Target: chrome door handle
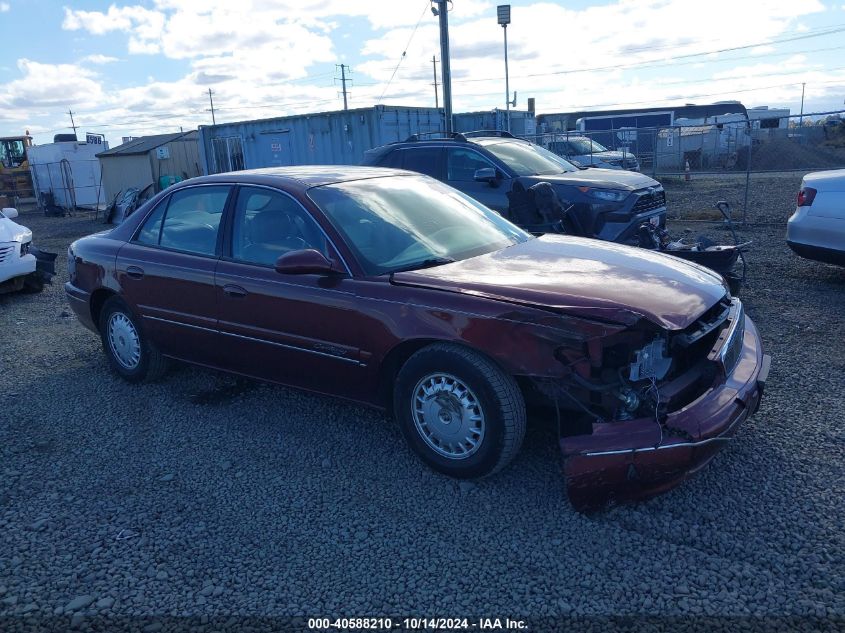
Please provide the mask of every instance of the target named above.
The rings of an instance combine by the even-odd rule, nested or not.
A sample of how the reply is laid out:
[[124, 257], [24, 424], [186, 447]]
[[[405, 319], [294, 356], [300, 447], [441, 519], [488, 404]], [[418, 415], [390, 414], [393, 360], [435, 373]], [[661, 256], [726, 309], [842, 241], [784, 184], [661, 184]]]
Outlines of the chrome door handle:
[[144, 274], [144, 270], [137, 266], [131, 265], [126, 268], [126, 274], [130, 277], [134, 279], [139, 279], [143, 278]]

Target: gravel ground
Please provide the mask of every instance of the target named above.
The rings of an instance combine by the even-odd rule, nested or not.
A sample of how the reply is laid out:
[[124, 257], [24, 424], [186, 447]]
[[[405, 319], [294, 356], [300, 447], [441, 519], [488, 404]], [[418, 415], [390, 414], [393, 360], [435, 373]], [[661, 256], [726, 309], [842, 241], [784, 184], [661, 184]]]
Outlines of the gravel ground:
[[[424, 468], [407, 450], [395, 425], [378, 413], [342, 402], [183, 366], [162, 383], [132, 387], [109, 373], [97, 339], [76, 322], [64, 298], [65, 249], [72, 239], [102, 227], [86, 217], [46, 218], [32, 211], [21, 216], [41, 247], [60, 252], [58, 280], [40, 295], [0, 296], [0, 617], [0, 630], [35, 628], [113, 630], [200, 627], [244, 629], [243, 617], [389, 615], [528, 617], [530, 630], [552, 630], [551, 616], [576, 618], [577, 630], [651, 624], [662, 630], [700, 629], [763, 630], [841, 630], [845, 627], [843, 429], [845, 409], [845, 271], [794, 257], [782, 240], [796, 186], [766, 187], [769, 197], [742, 236], [756, 240], [743, 297], [775, 362], [761, 410], [699, 476], [657, 499], [584, 517], [567, 504], [552, 427], [540, 420], [530, 426], [523, 449], [511, 467], [488, 481], [459, 484]], [[706, 226], [670, 222], [671, 231]], [[609, 622], [603, 616], [649, 616]], [[153, 615], [194, 620], [140, 620]]]

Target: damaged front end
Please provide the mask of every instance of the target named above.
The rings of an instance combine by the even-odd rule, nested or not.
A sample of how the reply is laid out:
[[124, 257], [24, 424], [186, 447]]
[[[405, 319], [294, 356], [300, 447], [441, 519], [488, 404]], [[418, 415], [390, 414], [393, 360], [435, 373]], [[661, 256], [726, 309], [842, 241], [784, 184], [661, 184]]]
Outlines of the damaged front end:
[[727, 295], [684, 330], [663, 330], [646, 321], [607, 337], [591, 339], [583, 348], [560, 348], [558, 358], [569, 372], [560, 379], [536, 381], [537, 388], [555, 405], [562, 420], [559, 443], [565, 459], [564, 469], [569, 499], [577, 509], [584, 511], [600, 508], [606, 504], [649, 497], [672, 488], [702, 468], [733, 435], [740, 423], [758, 409], [771, 359], [762, 352], [761, 341], [753, 322], [745, 315], [741, 302]]

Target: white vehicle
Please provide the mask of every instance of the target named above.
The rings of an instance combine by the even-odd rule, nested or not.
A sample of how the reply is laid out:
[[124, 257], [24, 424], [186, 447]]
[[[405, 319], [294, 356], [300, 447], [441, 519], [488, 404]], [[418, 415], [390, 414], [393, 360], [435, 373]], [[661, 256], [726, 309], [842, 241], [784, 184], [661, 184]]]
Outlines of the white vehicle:
[[43, 288], [44, 278], [40, 270], [39, 257], [48, 261], [47, 269], [51, 268], [55, 255], [51, 259], [49, 254], [43, 253], [32, 247], [32, 234], [31, 230], [14, 222], [13, 219], [19, 215], [15, 208], [3, 208], [0, 212], [0, 294], [22, 290], [38, 291]]
[[809, 173], [803, 178], [798, 197], [796, 210], [790, 218], [787, 227], [787, 244], [798, 254], [807, 258], [834, 264], [845, 265], [845, 169]]
[[638, 171], [641, 167], [635, 155], [630, 152], [610, 150], [599, 143], [585, 136], [572, 136], [561, 140], [556, 140], [549, 143], [548, 149], [584, 167], [589, 167]]

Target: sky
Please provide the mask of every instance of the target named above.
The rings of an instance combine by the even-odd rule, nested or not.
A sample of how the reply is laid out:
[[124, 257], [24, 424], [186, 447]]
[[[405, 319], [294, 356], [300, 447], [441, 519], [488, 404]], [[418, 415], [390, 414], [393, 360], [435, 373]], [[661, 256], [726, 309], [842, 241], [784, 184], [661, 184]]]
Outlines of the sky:
[[[123, 137], [187, 130], [212, 123], [208, 90], [212, 90], [217, 123], [343, 109], [340, 64], [346, 65], [349, 108], [377, 105], [435, 106], [433, 57], [440, 61], [438, 21], [428, 0], [129, 0], [109, 3], [91, 0], [0, 0], [0, 136], [19, 135], [28, 129], [38, 144], [51, 142], [54, 134], [71, 132], [71, 111], [81, 139], [86, 132], [104, 133], [113, 147]], [[845, 0], [639, 0], [543, 2], [512, 0], [512, 22], [507, 31], [511, 90], [517, 92], [517, 109], [525, 109], [527, 97], [535, 97], [537, 113], [627, 107], [665, 106], [739, 99], [747, 106], [789, 107], [797, 115], [805, 83], [804, 113], [845, 109]], [[453, 0], [449, 14], [454, 112], [505, 108], [503, 30], [496, 22], [496, 1]]]

